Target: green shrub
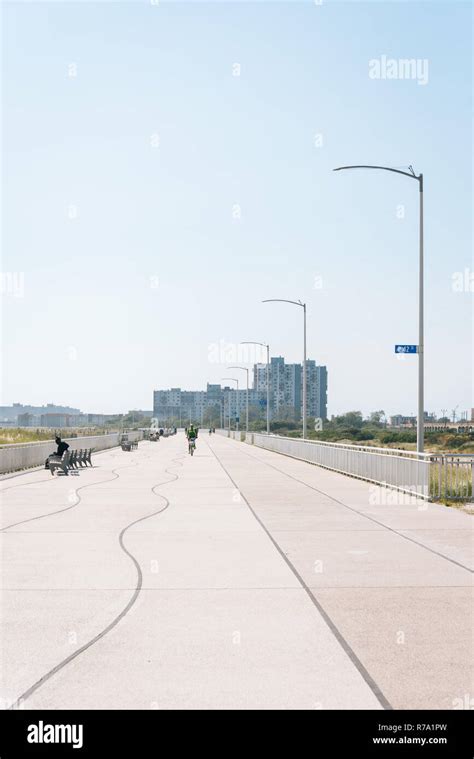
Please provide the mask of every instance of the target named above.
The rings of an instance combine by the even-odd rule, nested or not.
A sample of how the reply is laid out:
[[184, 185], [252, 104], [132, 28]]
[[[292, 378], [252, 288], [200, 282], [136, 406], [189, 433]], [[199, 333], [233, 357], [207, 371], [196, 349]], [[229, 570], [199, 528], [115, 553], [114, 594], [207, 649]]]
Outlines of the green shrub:
[[416, 442], [417, 436], [415, 431], [405, 431], [397, 432], [385, 432], [380, 435], [380, 440], [382, 444], [397, 443], [412, 443]]

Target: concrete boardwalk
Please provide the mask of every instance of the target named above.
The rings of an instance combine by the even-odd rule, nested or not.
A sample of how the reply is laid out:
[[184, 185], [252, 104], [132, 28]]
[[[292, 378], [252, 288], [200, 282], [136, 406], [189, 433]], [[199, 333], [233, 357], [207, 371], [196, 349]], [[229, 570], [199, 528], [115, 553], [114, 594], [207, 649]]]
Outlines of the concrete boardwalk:
[[392, 504], [389, 491], [223, 437], [201, 433], [194, 458], [187, 455], [183, 432], [157, 443], [140, 442], [138, 450], [128, 454], [116, 449], [93, 456], [94, 468], [67, 477], [36, 471], [0, 481], [2, 496], [1, 693], [3, 708], [95, 709], [228, 709], [307, 709], [460, 708], [473, 695], [472, 538], [472, 517], [440, 506], [422, 503]]

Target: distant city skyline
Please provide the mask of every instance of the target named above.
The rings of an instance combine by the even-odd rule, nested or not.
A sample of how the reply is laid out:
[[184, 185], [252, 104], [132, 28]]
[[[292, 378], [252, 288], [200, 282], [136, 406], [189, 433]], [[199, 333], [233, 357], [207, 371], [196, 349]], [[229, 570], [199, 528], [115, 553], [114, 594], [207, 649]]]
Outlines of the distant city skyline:
[[103, 426], [114, 417], [125, 416], [129, 414], [140, 416], [151, 417], [152, 410], [132, 409], [125, 412], [117, 412], [113, 414], [107, 414], [95, 412], [83, 412], [78, 408], [50, 403], [39, 406], [28, 404], [15, 403], [9, 406], [0, 406], [0, 426], [37, 427], [61, 428], [70, 427]]
[[[112, 413], [83, 411], [78, 408], [68, 405], [63, 406], [52, 403], [38, 405], [24, 404], [16, 402], [13, 404], [0, 406], [0, 427], [4, 423], [16, 423], [18, 413], [22, 414], [27, 413], [35, 414], [48, 413], [52, 414], [56, 413], [74, 415], [82, 415], [94, 417], [109, 417], [126, 415], [132, 413], [142, 414], [150, 417], [153, 413], [153, 409], [130, 408]], [[455, 422], [474, 421], [474, 407], [463, 409], [452, 407], [438, 410], [425, 411], [425, 416], [432, 418], [433, 414], [436, 419], [447, 418], [451, 421], [455, 415]], [[396, 414], [390, 414], [386, 412], [386, 419], [394, 419], [398, 417], [405, 420], [415, 420], [416, 416], [400, 409]], [[355, 408], [347, 408], [341, 414], [362, 410]], [[363, 417], [368, 418], [370, 413], [382, 410], [374, 408]], [[339, 414], [328, 414], [328, 420]], [[206, 393], [206, 389], [196, 391]], [[221, 389], [225, 390], [225, 385], [221, 385]], [[241, 404], [241, 410], [245, 405]]]

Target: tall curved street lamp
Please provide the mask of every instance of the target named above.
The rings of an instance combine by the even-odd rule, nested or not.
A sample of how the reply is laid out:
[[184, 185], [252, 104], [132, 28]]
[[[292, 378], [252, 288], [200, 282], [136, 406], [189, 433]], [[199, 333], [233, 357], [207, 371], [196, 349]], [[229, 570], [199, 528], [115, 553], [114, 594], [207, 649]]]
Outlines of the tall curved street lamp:
[[[238, 417], [238, 413], [239, 405], [238, 400], [239, 380], [236, 378], [223, 377], [225, 378], [221, 378], [221, 380], [226, 381], [232, 381], [236, 383], [237, 392], [236, 403], [236, 407], [237, 415]], [[229, 399], [229, 431], [231, 425], [230, 421], [231, 417], [230, 408], [230, 396]], [[238, 429], [238, 422], [237, 424], [237, 431]]]
[[247, 367], [235, 366], [229, 366], [228, 369], [233, 369], [242, 370], [246, 372], [246, 434], [249, 430], [249, 370]]
[[357, 169], [371, 169], [387, 171], [403, 175], [418, 181], [419, 189], [419, 272], [418, 331], [419, 333], [417, 350], [418, 354], [418, 403], [417, 426], [417, 452], [422, 453], [424, 450], [424, 229], [423, 206], [423, 174], [416, 175], [411, 165], [408, 172], [389, 167], [368, 165], [354, 165], [352, 166], [344, 166], [333, 169], [333, 171], [337, 171]]
[[303, 411], [302, 417], [303, 427], [303, 439], [306, 439], [307, 423], [307, 414], [306, 391], [307, 378], [306, 377], [306, 303], [301, 302], [300, 300], [296, 301], [283, 299], [267, 299], [262, 301], [263, 303], [270, 302], [280, 302], [289, 303], [303, 308], [303, 313], [304, 317], [303, 324], [303, 340], [304, 344], [303, 365], [303, 397], [302, 401]]
[[266, 389], [267, 399], [266, 404], [267, 408], [266, 411], [267, 433], [268, 435], [270, 432], [270, 348], [269, 344], [261, 342], [255, 341], [241, 341], [240, 344], [244, 344], [259, 345], [265, 347], [267, 352], [267, 358], [266, 381]]

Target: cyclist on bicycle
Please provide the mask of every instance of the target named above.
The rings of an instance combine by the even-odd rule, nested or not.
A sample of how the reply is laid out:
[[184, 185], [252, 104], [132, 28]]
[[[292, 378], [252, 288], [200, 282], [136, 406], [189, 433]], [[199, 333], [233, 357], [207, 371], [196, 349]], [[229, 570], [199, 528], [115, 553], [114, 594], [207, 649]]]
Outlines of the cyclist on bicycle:
[[188, 445], [190, 453], [195, 448], [197, 435], [197, 431], [194, 427], [192, 423], [187, 432]]

